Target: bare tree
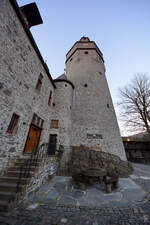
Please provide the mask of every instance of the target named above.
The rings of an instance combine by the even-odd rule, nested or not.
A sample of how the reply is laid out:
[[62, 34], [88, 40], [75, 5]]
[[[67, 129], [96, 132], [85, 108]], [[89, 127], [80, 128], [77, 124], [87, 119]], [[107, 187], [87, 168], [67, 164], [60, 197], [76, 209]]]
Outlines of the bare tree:
[[121, 99], [119, 103], [121, 107], [121, 117], [125, 124], [129, 128], [128, 130], [136, 132], [147, 131], [147, 132], [150, 138], [150, 78], [145, 74], [139, 74], [134, 77], [134, 78], [131, 82], [131, 83], [122, 88], [119, 89]]

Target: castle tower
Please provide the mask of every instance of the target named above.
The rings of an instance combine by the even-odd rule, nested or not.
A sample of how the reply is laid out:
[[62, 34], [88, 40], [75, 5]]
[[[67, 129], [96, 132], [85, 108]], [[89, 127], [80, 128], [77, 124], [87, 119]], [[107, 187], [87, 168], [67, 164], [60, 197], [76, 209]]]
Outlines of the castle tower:
[[75, 146], [79, 146], [81, 145], [90, 147], [117, 155], [123, 160], [126, 160], [125, 152], [123, 146], [121, 139], [118, 125], [112, 101], [110, 93], [105, 75], [105, 69], [103, 55], [95, 43], [96, 42], [90, 41], [88, 37], [83, 37], [75, 43], [66, 56], [66, 74], [68, 78], [75, 86], [74, 93], [72, 112], [72, 124], [71, 141], [71, 145]]

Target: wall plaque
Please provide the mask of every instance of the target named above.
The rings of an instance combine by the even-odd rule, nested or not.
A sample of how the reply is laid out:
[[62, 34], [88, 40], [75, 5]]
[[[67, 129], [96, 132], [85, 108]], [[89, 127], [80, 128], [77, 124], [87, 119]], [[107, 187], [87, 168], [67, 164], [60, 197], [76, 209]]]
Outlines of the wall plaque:
[[87, 133], [87, 138], [90, 139], [103, 139], [103, 138], [102, 134], [91, 134]]

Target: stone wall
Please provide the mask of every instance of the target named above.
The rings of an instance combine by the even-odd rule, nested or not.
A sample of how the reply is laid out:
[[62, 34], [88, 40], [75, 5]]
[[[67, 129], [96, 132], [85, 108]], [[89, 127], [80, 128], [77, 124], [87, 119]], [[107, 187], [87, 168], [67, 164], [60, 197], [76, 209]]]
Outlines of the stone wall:
[[[43, 128], [41, 135], [40, 143], [48, 141], [50, 130], [50, 119], [53, 105], [48, 105], [49, 94], [51, 89], [54, 93], [54, 87], [51, 82], [45, 69], [42, 64], [29, 39], [9, 0], [1, 0], [0, 3], [0, 64], [0, 162], [0, 171], [3, 171], [7, 164], [10, 158], [12, 159], [21, 155], [23, 151], [34, 112], [44, 121]], [[19, 116], [19, 121], [14, 133], [9, 135], [6, 131], [14, 112]], [[43, 75], [41, 90], [37, 92], [36, 86], [40, 73]]]
[[51, 133], [58, 133], [58, 144], [59, 148], [58, 151], [63, 151], [62, 155], [61, 156], [59, 171], [59, 175], [66, 175], [68, 174], [67, 169], [68, 171], [68, 163], [70, 159], [70, 149], [71, 151], [70, 144], [70, 137], [72, 125], [71, 115], [72, 113], [72, 104], [73, 94], [73, 90], [72, 86], [68, 83], [64, 81], [62, 82], [63, 81], [58, 82], [58, 81], [55, 83], [56, 87], [54, 98], [55, 107], [53, 109], [53, 113], [52, 118], [58, 120], [59, 120], [59, 122], [58, 129], [51, 129]]
[[67, 56], [66, 69], [66, 74], [68, 78], [75, 86], [74, 96], [73, 100], [72, 121], [71, 144], [74, 146], [78, 146], [83, 145], [96, 148], [102, 149], [107, 152], [117, 155], [121, 157], [121, 159], [126, 160], [126, 157], [123, 145], [121, 140], [120, 133], [111, 97], [107, 82], [105, 75], [105, 68], [102, 56], [97, 50], [97, 46], [92, 42], [87, 41], [83, 41], [82, 38], [79, 43], [76, 44], [71, 50]]
[[118, 156], [108, 153], [102, 151], [96, 151], [95, 149], [86, 147], [87, 146], [74, 147], [73, 145], [72, 150], [70, 165], [70, 171], [72, 176], [77, 176], [87, 171], [92, 168], [97, 169], [105, 169], [106, 171], [106, 175], [109, 176], [113, 176], [126, 177], [130, 175], [133, 171], [131, 164], [126, 161], [122, 161]]
[[127, 157], [128, 160], [132, 162], [139, 163], [149, 163], [150, 161], [150, 142], [148, 141], [123, 141], [123, 142], [125, 149]]
[[57, 170], [58, 164], [58, 160], [57, 156], [50, 157], [44, 158], [43, 158], [34, 175], [31, 179], [29, 184], [27, 185], [25, 193], [24, 194], [26, 198], [29, 194], [30, 194], [36, 191], [40, 186], [44, 184], [53, 177], [52, 176], [50, 169], [51, 167], [55, 168], [54, 174], [52, 175], [55, 175]]

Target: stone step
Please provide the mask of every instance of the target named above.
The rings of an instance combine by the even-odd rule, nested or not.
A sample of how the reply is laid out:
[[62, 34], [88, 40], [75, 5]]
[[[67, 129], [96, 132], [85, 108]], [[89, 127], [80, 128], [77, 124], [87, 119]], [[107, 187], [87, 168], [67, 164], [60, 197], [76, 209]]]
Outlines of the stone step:
[[[18, 171], [8, 171], [5, 175], [5, 176], [14, 177], [15, 177], [19, 178], [20, 173], [19, 169]], [[31, 170], [28, 175], [28, 178], [29, 178], [34, 174]], [[26, 178], [27, 176], [27, 174], [23, 173], [22, 176], [24, 178]]]
[[[15, 166], [20, 167], [25, 163], [20, 162], [16, 162], [14, 165]], [[37, 163], [31, 163], [31, 166], [34, 167], [38, 167], [39, 163], [40, 162], [35, 162]]]
[[[12, 166], [5, 172], [4, 176], [0, 177], [0, 211], [8, 211], [10, 208], [10, 201], [13, 202], [15, 198], [16, 189], [19, 176], [20, 176], [20, 172], [21, 166], [25, 164], [26, 161], [29, 156], [26, 156], [20, 159], [17, 159], [17, 162], [14, 163], [14, 166]], [[41, 160], [39, 159], [38, 158], [37, 162], [31, 163], [29, 172], [28, 177], [29, 178], [26, 178], [27, 174], [24, 173], [24, 169], [21, 179], [21, 181], [18, 192], [23, 191], [24, 191], [25, 186], [33, 175]]]
[[0, 200], [4, 201], [2, 200], [7, 201], [8, 201], [8, 204], [10, 200], [14, 199], [15, 195], [15, 192], [12, 192], [0, 191]]
[[[18, 166], [15, 166], [8, 168], [8, 171], [18, 171], [19, 170], [20, 172], [20, 167]], [[29, 169], [31, 171], [35, 171], [36, 167], [34, 166], [30, 166], [30, 168], [28, 167], [29, 168], [24, 168], [23, 171]]]
[[[16, 183], [16, 185], [18, 181], [18, 177], [12, 177], [2, 176], [4, 177], [0, 177], [0, 183], [3, 183], [1, 182], [6, 183]], [[21, 184], [27, 184], [29, 180], [29, 178], [22, 178], [21, 180]]]
[[[20, 162], [23, 163], [27, 161], [27, 159], [30, 159], [28, 158], [20, 158], [19, 160], [18, 158], [16, 162]], [[42, 159], [37, 159], [36, 162], [40, 162], [41, 160]]]
[[[18, 185], [14, 184], [2, 183], [0, 183], [0, 191], [11, 192], [16, 192], [16, 186]], [[19, 191], [21, 191], [23, 187], [23, 185], [20, 185], [19, 187]]]
[[3, 212], [10, 210], [9, 209], [9, 205], [8, 201], [4, 200], [0, 200], [0, 211]]

